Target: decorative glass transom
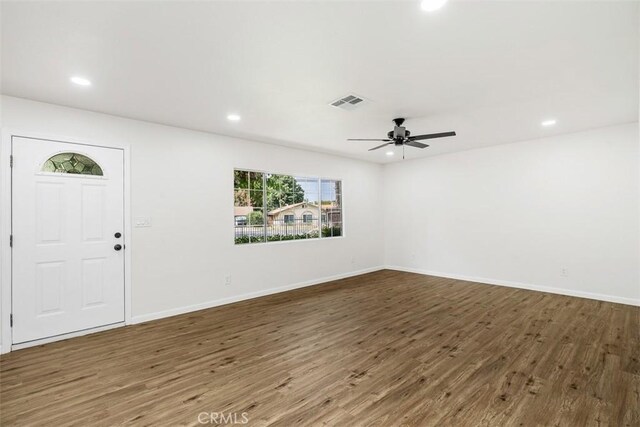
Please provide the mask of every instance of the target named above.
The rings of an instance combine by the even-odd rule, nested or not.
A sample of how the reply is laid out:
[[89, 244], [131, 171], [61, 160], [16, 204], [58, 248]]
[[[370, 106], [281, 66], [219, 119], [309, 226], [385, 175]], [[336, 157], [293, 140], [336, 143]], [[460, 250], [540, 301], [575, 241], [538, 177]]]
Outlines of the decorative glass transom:
[[54, 155], [45, 162], [41, 170], [44, 172], [91, 175], [98, 176], [103, 176], [103, 172], [100, 166], [92, 159], [82, 154], [68, 152]]

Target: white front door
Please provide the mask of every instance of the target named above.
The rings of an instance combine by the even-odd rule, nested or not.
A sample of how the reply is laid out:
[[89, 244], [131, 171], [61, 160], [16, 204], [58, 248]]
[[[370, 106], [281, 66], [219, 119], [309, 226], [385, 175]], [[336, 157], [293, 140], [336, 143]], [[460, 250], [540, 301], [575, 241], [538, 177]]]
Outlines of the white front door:
[[12, 285], [13, 343], [17, 344], [117, 323], [124, 321], [124, 239], [122, 235], [124, 223], [123, 150], [13, 136], [12, 143], [13, 166], [12, 171], [12, 254], [13, 264]]

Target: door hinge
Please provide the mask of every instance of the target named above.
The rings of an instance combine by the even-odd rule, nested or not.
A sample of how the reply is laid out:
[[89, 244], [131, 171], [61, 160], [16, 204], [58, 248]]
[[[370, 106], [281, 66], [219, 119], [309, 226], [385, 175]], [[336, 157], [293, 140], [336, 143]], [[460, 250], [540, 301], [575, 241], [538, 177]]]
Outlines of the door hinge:
[[13, 314], [10, 314], [10, 327], [13, 327]]
[[14, 162], [14, 160], [13, 155], [10, 155], [10, 166], [12, 169]]
[[10, 238], [10, 247], [13, 247], [13, 236], [11, 233]]

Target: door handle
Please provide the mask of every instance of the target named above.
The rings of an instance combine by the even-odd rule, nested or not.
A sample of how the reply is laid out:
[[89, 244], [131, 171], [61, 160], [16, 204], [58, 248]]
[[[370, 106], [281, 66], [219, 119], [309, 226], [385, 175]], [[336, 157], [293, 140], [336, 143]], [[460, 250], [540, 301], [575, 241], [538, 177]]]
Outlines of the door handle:
[[122, 245], [118, 244], [117, 243], [114, 247], [114, 248], [116, 251], [120, 251], [122, 249]]

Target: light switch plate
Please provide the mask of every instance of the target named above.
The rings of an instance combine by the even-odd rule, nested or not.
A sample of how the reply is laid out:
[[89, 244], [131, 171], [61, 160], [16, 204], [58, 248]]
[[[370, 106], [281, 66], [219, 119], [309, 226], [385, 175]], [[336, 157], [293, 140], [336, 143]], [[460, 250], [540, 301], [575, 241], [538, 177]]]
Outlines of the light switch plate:
[[134, 218], [134, 227], [138, 228], [143, 227], [151, 227], [151, 218], [149, 217], [138, 217]]

